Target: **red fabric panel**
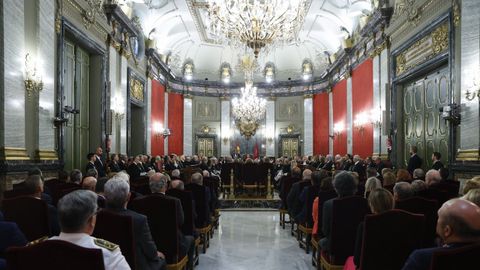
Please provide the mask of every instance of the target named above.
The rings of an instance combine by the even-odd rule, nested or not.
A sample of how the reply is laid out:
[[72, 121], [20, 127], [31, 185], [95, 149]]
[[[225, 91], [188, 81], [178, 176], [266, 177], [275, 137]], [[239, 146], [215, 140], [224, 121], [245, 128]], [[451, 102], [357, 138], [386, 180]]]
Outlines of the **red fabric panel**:
[[172, 154], [173, 153], [179, 155], [183, 154], [183, 122], [184, 108], [183, 95], [172, 93], [168, 93], [168, 127], [170, 128], [171, 134], [168, 140], [168, 153]]
[[329, 153], [329, 97], [328, 93], [321, 93], [313, 95], [313, 133], [314, 155], [325, 155]]
[[336, 84], [333, 88], [333, 125], [340, 124], [344, 125], [343, 131], [339, 135], [335, 134], [333, 146], [333, 154], [336, 155], [336, 154], [345, 155], [347, 151], [347, 144], [346, 117], [347, 95], [346, 84], [346, 80], [342, 80]]
[[[352, 73], [352, 121], [355, 121], [357, 115], [363, 113], [369, 117], [373, 106], [373, 63], [371, 59], [368, 59], [358, 66]], [[369, 120], [362, 126], [364, 127], [363, 131], [354, 127], [353, 132], [352, 144], [353, 148], [353, 154], [357, 154], [364, 158], [372, 155], [373, 149], [373, 127]]]
[[165, 128], [164, 122], [165, 124], [165, 109], [164, 111], [165, 103], [165, 86], [156, 80], [152, 80], [151, 106], [151, 150], [150, 148], [152, 156], [160, 155], [164, 156], [164, 139], [160, 136], [156, 136], [154, 128], [155, 125], [160, 125]]

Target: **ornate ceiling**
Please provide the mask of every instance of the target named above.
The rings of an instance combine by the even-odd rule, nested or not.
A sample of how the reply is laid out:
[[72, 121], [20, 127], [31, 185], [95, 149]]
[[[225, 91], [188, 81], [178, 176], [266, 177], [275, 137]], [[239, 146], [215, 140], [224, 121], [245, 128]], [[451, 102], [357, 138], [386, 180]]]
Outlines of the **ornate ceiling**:
[[[221, 67], [228, 63], [232, 69], [231, 82], [244, 82], [243, 73], [237, 68], [240, 57], [244, 52], [229, 46], [215, 43], [206, 29], [207, 6], [207, 0], [125, 0], [119, 1], [127, 15], [138, 17], [145, 36], [155, 40], [157, 51], [162, 55], [176, 76], [183, 76], [184, 63], [191, 62], [194, 66], [193, 80], [220, 81]], [[299, 80], [302, 76], [302, 64], [306, 59], [313, 64], [313, 77], [320, 77], [328, 67], [329, 63], [328, 54], [332, 55], [340, 49], [344, 38], [358, 27], [361, 17], [369, 13], [372, 8], [372, 0], [307, 0], [310, 7], [302, 27], [298, 35], [298, 42], [272, 49], [267, 53], [260, 53], [258, 60], [258, 70], [254, 78], [254, 82], [264, 82], [265, 78], [263, 74], [264, 67], [268, 64], [273, 64], [275, 68], [275, 81]]]

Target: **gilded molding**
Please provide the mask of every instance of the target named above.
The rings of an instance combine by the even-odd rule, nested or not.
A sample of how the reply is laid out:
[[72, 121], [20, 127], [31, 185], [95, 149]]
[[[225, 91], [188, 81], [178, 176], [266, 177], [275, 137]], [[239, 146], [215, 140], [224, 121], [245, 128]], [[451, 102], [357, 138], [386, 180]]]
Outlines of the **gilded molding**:
[[130, 96], [139, 101], [143, 102], [144, 100], [144, 87], [143, 83], [139, 80], [132, 77], [130, 79]]
[[93, 25], [96, 23], [96, 16], [103, 13], [103, 0], [86, 0], [86, 1], [88, 5], [90, 7], [82, 12], [82, 17], [83, 23], [86, 29], [88, 29]]
[[413, 45], [406, 49], [395, 58], [396, 62], [396, 76], [400, 75], [406, 72], [411, 69], [443, 52], [449, 48], [449, 37], [448, 39], [449, 29], [447, 21], [441, 25], [434, 30], [429, 34], [417, 41]]
[[302, 97], [305, 99], [309, 99], [310, 97], [310, 99], [314, 97], [313, 96], [312, 94], [306, 94]]
[[458, 1], [459, 0], [452, 0], [453, 12], [453, 23], [455, 27], [458, 27], [460, 25], [461, 15], [460, 7]]
[[469, 149], [465, 150], [459, 150], [457, 154], [456, 160], [459, 161], [480, 161], [480, 153], [479, 149]]
[[25, 148], [9, 147], [1, 147], [0, 150], [0, 160], [6, 161], [9, 160], [30, 160], [30, 157], [29, 157]]
[[36, 160], [58, 160], [58, 156], [56, 151], [54, 150], [36, 150], [35, 157]]

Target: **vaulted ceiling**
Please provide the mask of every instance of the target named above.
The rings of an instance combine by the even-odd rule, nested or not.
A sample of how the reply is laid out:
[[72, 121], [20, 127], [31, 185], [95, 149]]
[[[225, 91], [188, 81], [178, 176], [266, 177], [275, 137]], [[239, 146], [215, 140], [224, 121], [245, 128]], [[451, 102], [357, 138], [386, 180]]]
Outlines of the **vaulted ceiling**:
[[[127, 15], [138, 18], [144, 34], [156, 41], [156, 47], [159, 53], [165, 56], [167, 63], [177, 76], [182, 76], [183, 65], [187, 61], [192, 61], [194, 65], [194, 79], [201, 80], [220, 81], [220, 66], [226, 62], [233, 68], [231, 82], [242, 82], [244, 78], [243, 74], [237, 67], [240, 57], [244, 54], [243, 50], [233, 48], [227, 45], [217, 44], [212, 40], [206, 26], [207, 16], [207, 0], [125, 0], [119, 1]], [[262, 71], [267, 63], [273, 63], [275, 70], [275, 80], [281, 81], [301, 79], [302, 74], [302, 64], [305, 59], [313, 64], [313, 77], [321, 76], [328, 67], [328, 54], [333, 54], [339, 50], [345, 37], [358, 27], [360, 18], [372, 10], [372, 0], [303, 0], [308, 2], [309, 8], [296, 42], [272, 49], [267, 53], [260, 53], [258, 60], [258, 70], [255, 74], [254, 81], [259, 82], [265, 81]]]

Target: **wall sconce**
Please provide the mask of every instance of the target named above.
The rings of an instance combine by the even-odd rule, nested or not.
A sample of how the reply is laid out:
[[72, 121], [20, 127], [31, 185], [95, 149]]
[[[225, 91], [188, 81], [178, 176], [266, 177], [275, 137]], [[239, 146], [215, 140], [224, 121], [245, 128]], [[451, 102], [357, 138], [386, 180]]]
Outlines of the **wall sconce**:
[[364, 112], [360, 112], [362, 113], [357, 114], [355, 119], [354, 122], [354, 126], [362, 135], [364, 132], [365, 128], [365, 124], [367, 124], [370, 118], [368, 114]]
[[336, 136], [338, 139], [339, 135], [340, 137], [345, 128], [345, 124], [342, 122], [338, 122], [340, 123], [335, 123], [334, 126], [334, 131], [333, 140]]
[[29, 97], [33, 94], [38, 94], [43, 88], [43, 84], [42, 77], [40, 73], [37, 69], [36, 63], [31, 57], [29, 53], [27, 53], [25, 57], [25, 78], [24, 82], [28, 97]]
[[229, 141], [231, 136], [232, 136], [232, 133], [230, 129], [223, 131], [222, 134], [222, 138], [223, 142], [225, 145], [228, 144]]
[[124, 104], [123, 99], [122, 97], [117, 95], [114, 99], [112, 109], [114, 112], [114, 116], [116, 120], [121, 120], [124, 118], [125, 114], [125, 108]]
[[382, 125], [382, 114], [383, 112], [379, 109], [372, 109], [370, 113], [370, 122], [373, 126], [375, 128], [380, 128]]
[[164, 139], [168, 138], [171, 134], [171, 132], [169, 128], [164, 128], [162, 124], [159, 122], [154, 122], [152, 125], [153, 133], [154, 131], [154, 136], [158, 138], [162, 136], [163, 136]]
[[306, 82], [308, 80], [312, 77], [313, 71], [313, 67], [312, 63], [308, 60], [304, 60], [304, 61], [302, 65], [302, 72], [303, 78]]
[[480, 87], [478, 86], [477, 85], [477, 81], [478, 80], [474, 79], [473, 86], [468, 89], [467, 90], [465, 93], [465, 99], [469, 100], [467, 101], [472, 101], [476, 98], [480, 99]]
[[274, 139], [273, 140], [273, 136], [268, 136], [267, 139], [268, 144], [272, 144]]

